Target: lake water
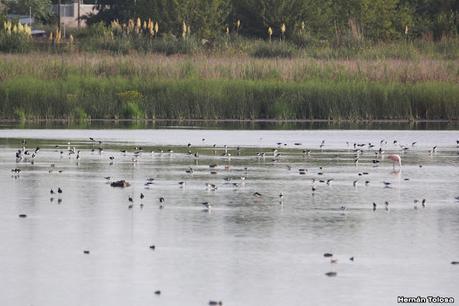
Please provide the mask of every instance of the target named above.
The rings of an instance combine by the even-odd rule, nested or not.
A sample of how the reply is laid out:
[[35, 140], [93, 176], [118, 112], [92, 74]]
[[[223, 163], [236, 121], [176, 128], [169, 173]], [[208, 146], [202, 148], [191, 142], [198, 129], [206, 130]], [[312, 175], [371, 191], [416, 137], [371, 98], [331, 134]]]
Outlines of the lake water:
[[[459, 191], [459, 132], [455, 130], [257, 130], [169, 129], [0, 129], [0, 242], [0, 305], [78, 306], [83, 305], [208, 305], [210, 300], [222, 301], [224, 305], [394, 305], [398, 296], [438, 295], [459, 298], [459, 266], [450, 263], [459, 260]], [[29, 149], [41, 148], [33, 162], [30, 156], [18, 162], [14, 156], [24, 138]], [[391, 153], [401, 154], [402, 171], [395, 171], [387, 156]], [[108, 182], [124, 178], [132, 184], [127, 188], [112, 188]], [[365, 144], [358, 163], [354, 163], [354, 144]], [[68, 147], [81, 151], [77, 161], [76, 154], [69, 155]], [[102, 141], [103, 152], [89, 137]], [[201, 202], [208, 202], [213, 206], [208, 212]], [[144, 151], [137, 156], [133, 153], [139, 145]], [[381, 156], [374, 154], [381, 146], [385, 153]], [[57, 192], [59, 186], [64, 193], [49, 194], [51, 189]], [[22, 169], [18, 176], [10, 171], [16, 168]], [[327, 276], [327, 272], [337, 272], [336, 278]], [[216, 185], [216, 190], [206, 187], [207, 183]], [[166, 200], [161, 210], [159, 197]], [[226, 146], [231, 156], [223, 156]], [[323, 254], [328, 252], [333, 254], [332, 260]], [[403, 154], [400, 144], [409, 148]], [[274, 159], [274, 148], [281, 155]], [[187, 153], [199, 152], [199, 158]]]

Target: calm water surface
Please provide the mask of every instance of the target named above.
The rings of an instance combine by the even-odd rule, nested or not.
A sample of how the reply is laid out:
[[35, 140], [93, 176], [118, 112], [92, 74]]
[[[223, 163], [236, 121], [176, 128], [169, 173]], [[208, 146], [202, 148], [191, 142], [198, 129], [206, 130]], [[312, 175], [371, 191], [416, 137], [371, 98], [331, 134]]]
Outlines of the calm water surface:
[[[221, 300], [226, 305], [395, 305], [398, 296], [438, 295], [459, 298], [459, 266], [450, 263], [459, 259], [459, 182], [458, 131], [336, 130], [206, 130], [196, 129], [116, 130], [2, 129], [0, 133], [0, 242], [0, 305], [208, 305], [209, 300]], [[402, 171], [394, 172], [390, 162], [375, 155], [382, 139], [385, 152], [402, 154]], [[28, 148], [42, 147], [32, 165], [29, 160], [16, 162], [15, 153], [25, 138]], [[123, 189], [111, 188], [105, 178], [128, 180], [133, 186]], [[358, 165], [354, 164], [353, 143], [366, 144]], [[67, 153], [68, 142], [80, 152], [80, 160]], [[89, 141], [89, 136], [102, 141], [103, 153]], [[211, 211], [203, 211], [204, 200], [214, 205]], [[136, 146], [143, 146], [143, 152], [136, 158], [133, 154]], [[326, 252], [334, 253], [335, 264], [322, 255]], [[63, 188], [63, 194], [50, 195], [50, 189]], [[187, 154], [189, 142], [192, 153], [199, 152], [199, 159]], [[10, 172], [14, 167], [23, 170], [18, 177]], [[165, 197], [164, 209], [159, 209], [159, 197]], [[213, 191], [206, 188], [206, 183], [215, 184], [218, 189]], [[135, 198], [133, 208], [129, 209], [128, 196]], [[274, 147], [282, 155], [273, 161]], [[426, 208], [413, 201], [426, 199]], [[225, 144], [232, 158], [223, 156]], [[326, 277], [326, 272], [337, 272], [337, 277]], [[400, 144], [409, 148], [405, 154], [401, 153]], [[266, 152], [265, 158], [256, 157], [256, 152]], [[153, 184], [145, 185], [147, 178], [154, 178]], [[307, 170], [305, 175], [298, 174], [301, 167]], [[389, 210], [384, 209], [384, 200], [389, 202]], [[319, 181], [333, 179], [330, 185]], [[433, 146], [437, 146], [436, 153], [429, 153]], [[185, 187], [180, 187], [178, 181], [185, 181]], [[281, 203], [278, 195], [282, 192], [284, 197]], [[27, 214], [27, 218], [19, 218], [18, 214]], [[385, 189], [384, 181], [392, 184]], [[193, 174], [184, 172], [191, 167]], [[303, 150], [312, 150], [309, 156]]]

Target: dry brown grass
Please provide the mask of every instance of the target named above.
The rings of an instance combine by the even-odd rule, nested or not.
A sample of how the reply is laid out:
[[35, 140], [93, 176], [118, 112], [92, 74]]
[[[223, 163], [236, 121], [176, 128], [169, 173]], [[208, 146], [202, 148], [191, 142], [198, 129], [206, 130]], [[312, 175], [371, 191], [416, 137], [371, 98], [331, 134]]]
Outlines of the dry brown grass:
[[430, 59], [410, 60], [319, 60], [307, 58], [279, 59], [254, 59], [247, 56], [227, 57], [181, 56], [167, 56], [152, 54], [132, 54], [126, 56], [88, 53], [56, 55], [45, 53], [33, 53], [24, 55], [0, 54], [0, 80], [4, 80], [25, 75], [33, 76], [45, 79], [51, 79], [63, 77], [68, 73], [85, 75], [109, 77], [142, 77], [154, 80], [163, 79], [180, 79], [189, 78], [212, 79], [245, 79], [256, 80], [271, 79], [287, 81], [298, 81], [327, 79], [346, 80], [361, 80], [391, 82], [413, 83], [427, 81], [442, 81], [459, 83], [459, 60], [434, 60]]

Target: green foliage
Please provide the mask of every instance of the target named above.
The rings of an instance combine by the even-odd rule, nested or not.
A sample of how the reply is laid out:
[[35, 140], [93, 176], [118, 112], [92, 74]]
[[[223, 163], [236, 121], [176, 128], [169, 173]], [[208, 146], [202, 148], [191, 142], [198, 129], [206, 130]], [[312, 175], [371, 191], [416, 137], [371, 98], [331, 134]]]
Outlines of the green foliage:
[[160, 38], [152, 38], [147, 36], [139, 35], [128, 36], [124, 35], [117, 36], [108, 34], [109, 35], [97, 35], [93, 36], [89, 35], [79, 36], [80, 41], [79, 45], [82, 50], [94, 52], [101, 51], [108, 51], [114, 54], [121, 54], [125, 55], [133, 51], [149, 53], [161, 53], [166, 55], [183, 54], [192, 54], [198, 52], [200, 48], [200, 46], [196, 39], [192, 37], [185, 39], [178, 39], [171, 35], [165, 35]]
[[220, 35], [226, 27], [226, 21], [230, 12], [230, 2], [226, 0], [209, 0], [205, 1], [199, 0], [176, 0], [179, 14], [179, 22], [183, 21], [191, 27], [191, 31], [192, 33], [196, 32], [201, 38], [212, 39]]
[[162, 53], [166, 55], [181, 54], [192, 54], [197, 52], [199, 48], [199, 44], [196, 39], [192, 37], [185, 39], [178, 39], [171, 35], [164, 35], [163, 37], [158, 39], [150, 40], [148, 42], [143, 49], [145, 51], [155, 52], [158, 53]]
[[[224, 33], [227, 27], [231, 32], [246, 36], [267, 39], [267, 27], [273, 28], [273, 38], [279, 37], [281, 24], [285, 23], [287, 28], [285, 36], [293, 39], [300, 47], [312, 41], [326, 41], [334, 46], [349, 45], [349, 41], [384, 41], [401, 39], [426, 38], [438, 41], [446, 37], [450, 38], [459, 35], [459, 2], [455, 0], [351, 0], [347, 1], [327, 0], [174, 0], [97, 0], [98, 11], [86, 17], [91, 25], [102, 22], [108, 26], [112, 20], [118, 20], [122, 23], [139, 17], [143, 20], [151, 18], [160, 25], [159, 36], [170, 34], [181, 38], [183, 21], [189, 26], [198, 39], [216, 40]], [[52, 15], [50, 9], [51, 0], [0, 0], [8, 9], [8, 13], [28, 14], [31, 6], [33, 16], [39, 20], [51, 23]], [[237, 20], [241, 21], [240, 27], [237, 26]], [[305, 37], [306, 32], [311, 38]], [[108, 46], [112, 49], [117, 47]]]
[[88, 18], [90, 24], [102, 21], [107, 24], [116, 19], [126, 23], [130, 19], [135, 19], [139, 17], [143, 20], [150, 18], [160, 23], [160, 33], [173, 33], [180, 37], [182, 29], [182, 23], [185, 22], [191, 28], [191, 32], [197, 34], [202, 38], [210, 39], [214, 38], [224, 30], [228, 16], [230, 12], [230, 1], [226, 0], [159, 0], [155, 1], [145, 0], [103, 0], [98, 1], [99, 13]]
[[32, 12], [32, 16], [40, 21], [45, 22], [49, 21], [52, 15], [51, 8], [51, 0], [0, 0], [3, 4], [7, 8], [9, 13], [21, 15], [29, 15], [30, 12]]
[[120, 102], [121, 106], [121, 112], [124, 119], [136, 119], [136, 120], [144, 118], [144, 113], [141, 109], [139, 105], [143, 97], [140, 92], [133, 90], [124, 92], [118, 93], [117, 96]]
[[14, 118], [18, 121], [22, 122], [26, 121], [26, 116], [25, 111], [21, 108], [16, 108], [14, 111]]
[[26, 34], [22, 33], [13, 33], [9, 34], [0, 29], [0, 52], [17, 53], [26, 53], [31, 51], [33, 47], [31, 39]]
[[73, 111], [71, 115], [71, 118], [76, 121], [78, 122], [82, 122], [90, 120], [90, 117], [85, 111], [82, 107], [76, 107]]
[[[455, 83], [430, 81], [411, 84], [346, 79], [338, 80], [320, 80], [312, 79], [301, 82], [286, 82], [274, 80], [201, 80], [193, 79], [149, 81], [142, 78], [126, 79], [93, 78], [93, 77], [46, 80], [22, 77], [0, 83], [0, 106], [3, 118], [25, 118], [25, 112], [31, 118], [64, 118], [71, 113], [74, 119], [101, 118], [109, 118], [142, 119], [147, 118], [182, 119], [309, 119], [342, 120], [411, 119], [444, 119], [455, 120], [459, 119], [459, 89]], [[66, 98], [70, 93], [74, 98]]]
[[251, 56], [258, 58], [290, 58], [294, 56], [296, 52], [295, 47], [290, 44], [284, 42], [280, 42], [274, 41], [276, 42], [259, 42], [253, 46], [253, 50], [250, 53]]

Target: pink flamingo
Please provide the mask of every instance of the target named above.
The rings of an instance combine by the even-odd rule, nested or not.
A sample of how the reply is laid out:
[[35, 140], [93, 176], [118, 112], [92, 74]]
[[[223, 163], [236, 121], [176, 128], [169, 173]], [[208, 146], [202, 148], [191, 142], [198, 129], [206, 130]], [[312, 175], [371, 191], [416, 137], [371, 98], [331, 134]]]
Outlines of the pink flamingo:
[[389, 155], [388, 158], [390, 160], [393, 162], [393, 167], [395, 170], [395, 165], [397, 162], [400, 169], [401, 165], [401, 158], [400, 156], [396, 154], [391, 154], [393, 155]]

